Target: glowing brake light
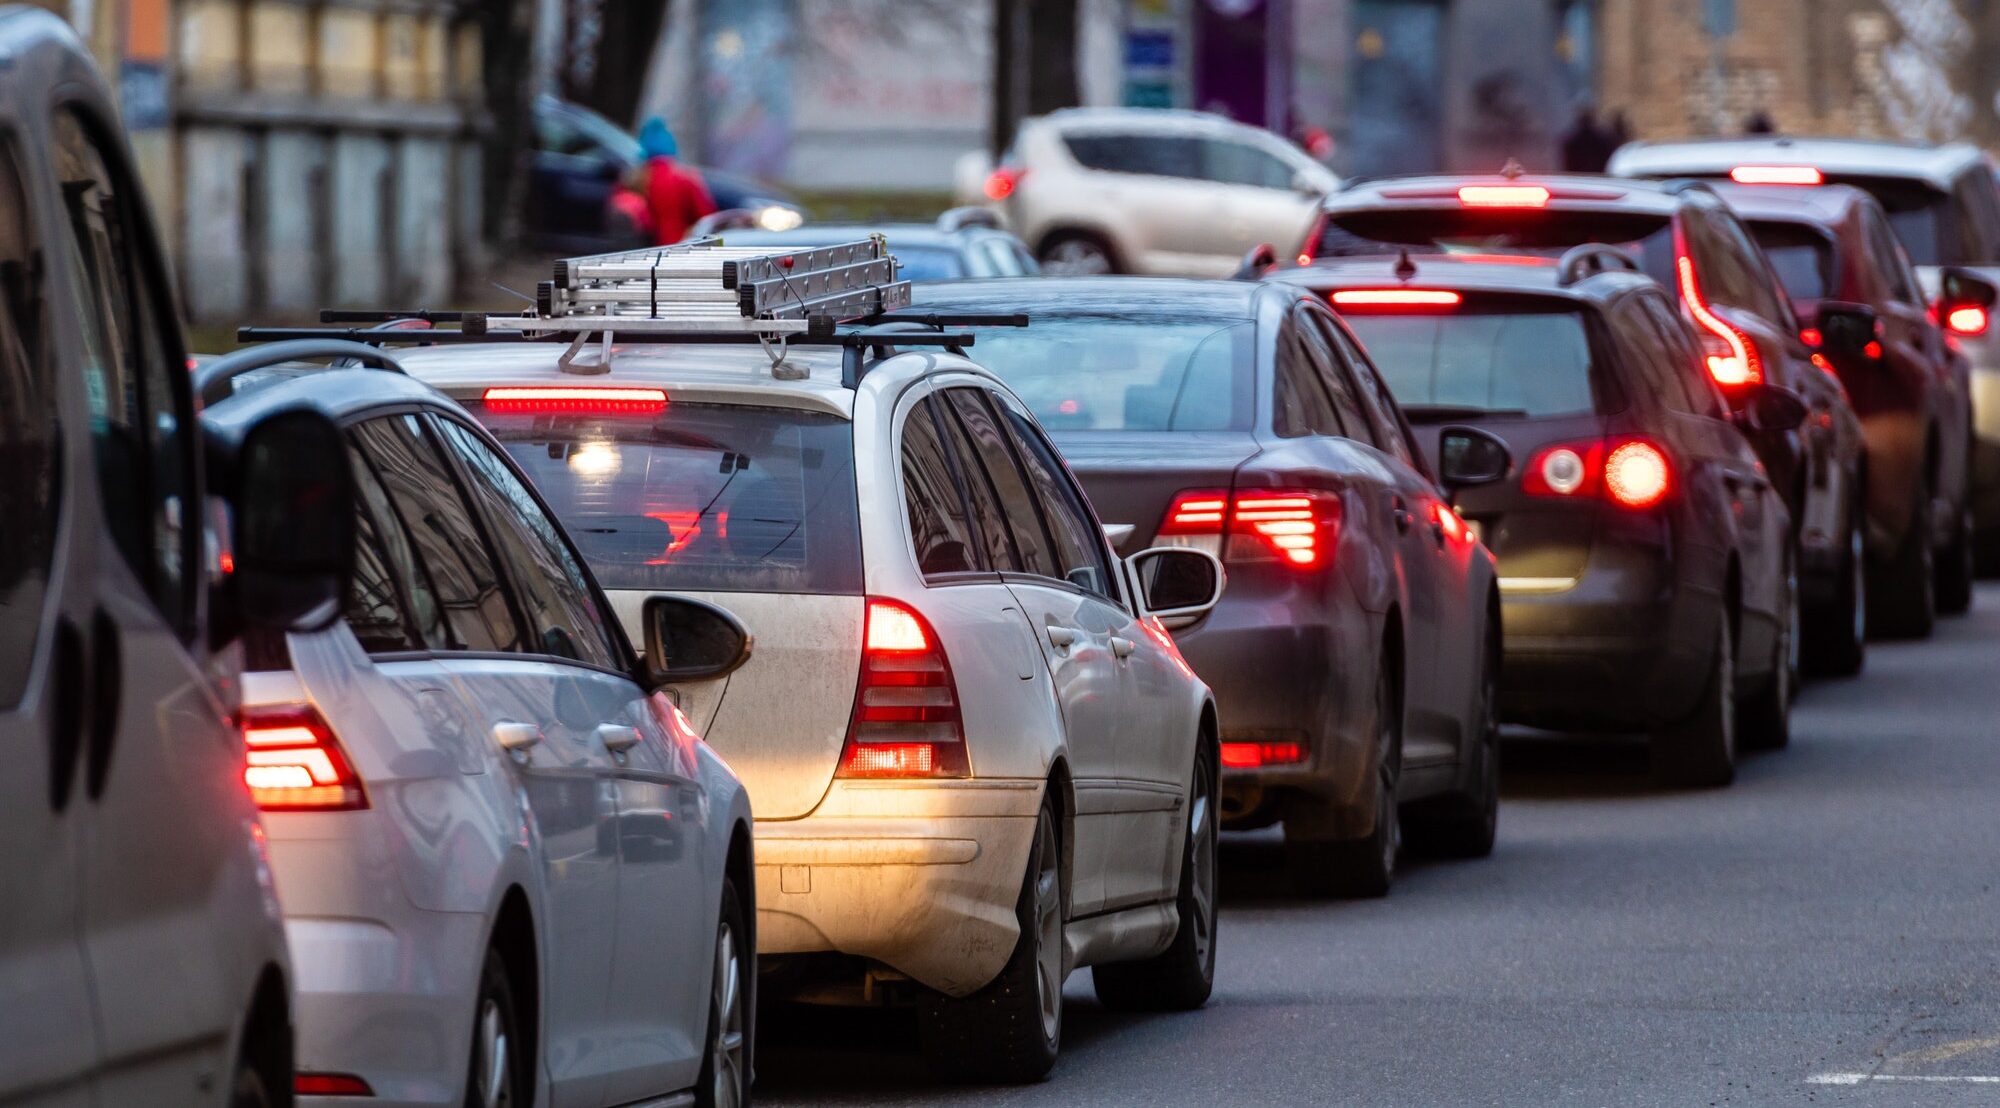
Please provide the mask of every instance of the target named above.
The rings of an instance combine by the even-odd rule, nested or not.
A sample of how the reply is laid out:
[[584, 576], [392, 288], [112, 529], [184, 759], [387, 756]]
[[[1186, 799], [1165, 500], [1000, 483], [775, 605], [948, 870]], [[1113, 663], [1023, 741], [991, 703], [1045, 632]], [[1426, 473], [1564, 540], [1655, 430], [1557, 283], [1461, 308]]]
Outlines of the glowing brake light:
[[1748, 185], [1771, 185], [1816, 186], [1824, 184], [1824, 176], [1821, 170], [1811, 166], [1765, 166], [1748, 165], [1732, 168], [1730, 178], [1736, 183]]
[[1013, 194], [1028, 171], [1025, 167], [1002, 166], [994, 170], [985, 181], [983, 191], [988, 199], [996, 202], [1006, 199]]
[[969, 773], [960, 710], [949, 662], [940, 642], [919, 613], [898, 601], [873, 598], [866, 601], [862, 656], [854, 712], [836, 776], [847, 778], [964, 777]]
[[1233, 769], [1300, 764], [1306, 760], [1306, 747], [1300, 742], [1224, 741], [1220, 749], [1220, 762], [1223, 767]]
[[375, 1095], [366, 1081], [360, 1077], [348, 1074], [303, 1072], [296, 1075], [294, 1081], [294, 1095], [371, 1097]]
[[1745, 334], [1715, 314], [1702, 296], [1691, 258], [1683, 251], [1677, 256], [1676, 265], [1683, 299], [1701, 333], [1705, 364], [1711, 376], [1721, 386], [1732, 387], [1761, 382], [1763, 378], [1761, 358], [1753, 341]]
[[482, 399], [488, 410], [499, 413], [540, 414], [593, 414], [650, 415], [659, 413], [667, 407], [668, 399], [664, 390], [653, 388], [623, 387], [535, 386], [513, 387], [502, 386], [485, 389]]
[[1463, 296], [1454, 290], [1397, 289], [1345, 289], [1333, 291], [1328, 298], [1336, 307], [1351, 308], [1447, 308], [1459, 306]]
[[1976, 336], [1985, 333], [1990, 325], [1990, 317], [1988, 311], [1983, 307], [1975, 305], [1967, 305], [1951, 309], [1946, 313], [1945, 322], [1947, 329], [1954, 334], [1966, 336]]
[[1671, 471], [1664, 453], [1657, 447], [1642, 439], [1622, 443], [1611, 450], [1604, 467], [1604, 483], [1607, 494], [1613, 501], [1630, 508], [1641, 509], [1653, 506], [1665, 498], [1670, 488]]
[[1545, 207], [1552, 197], [1548, 188], [1537, 185], [1467, 185], [1458, 189], [1457, 196], [1462, 205], [1473, 207], [1517, 207], [1540, 208]]
[[1530, 496], [1572, 497], [1602, 497], [1622, 507], [1635, 510], [1650, 509], [1665, 500], [1673, 490], [1673, 466], [1664, 449], [1643, 437], [1558, 444], [1542, 448], [1531, 457], [1523, 472], [1522, 491]]
[[1220, 491], [1192, 490], [1181, 492], [1172, 503], [1158, 532], [1158, 539], [1209, 539], [1208, 549], [1230, 562], [1277, 561], [1302, 569], [1318, 568], [1331, 559], [1337, 540], [1342, 505], [1334, 495], [1318, 490], [1239, 490], [1232, 494]]
[[367, 808], [368, 802], [360, 782], [331, 731], [316, 709], [306, 705], [247, 711], [242, 726], [245, 755], [244, 781], [259, 808], [268, 811], [335, 811]]

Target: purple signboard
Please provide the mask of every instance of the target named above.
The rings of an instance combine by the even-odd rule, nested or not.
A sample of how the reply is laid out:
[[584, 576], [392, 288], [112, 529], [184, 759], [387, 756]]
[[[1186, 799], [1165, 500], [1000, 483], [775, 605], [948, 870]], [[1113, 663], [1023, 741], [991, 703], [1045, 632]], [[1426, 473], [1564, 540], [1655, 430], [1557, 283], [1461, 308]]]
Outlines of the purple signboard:
[[1290, 66], [1285, 31], [1288, 0], [1195, 0], [1193, 7], [1193, 107], [1216, 112], [1243, 122], [1262, 125], [1283, 132], [1286, 126]]

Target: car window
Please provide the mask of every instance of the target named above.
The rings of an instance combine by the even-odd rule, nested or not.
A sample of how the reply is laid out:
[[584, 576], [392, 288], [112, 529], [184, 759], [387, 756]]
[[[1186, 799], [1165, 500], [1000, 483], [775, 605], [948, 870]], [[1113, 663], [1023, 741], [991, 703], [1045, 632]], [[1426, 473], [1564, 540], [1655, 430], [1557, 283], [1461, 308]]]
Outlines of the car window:
[[1891, 300], [1911, 306], [1922, 306], [1923, 300], [1920, 286], [1908, 260], [1907, 254], [1882, 213], [1871, 206], [1864, 206], [1862, 217], [1872, 265], [1884, 284], [1884, 294]]
[[53, 116], [52, 152], [65, 203], [73, 267], [83, 284], [74, 291], [83, 332], [84, 376], [98, 478], [110, 535], [168, 623], [191, 634], [199, 507], [191, 502], [194, 440], [193, 407], [180, 342], [169, 313], [170, 298], [151, 283], [141, 262], [140, 209], [81, 117], [66, 109]]
[[1272, 153], [1246, 142], [1228, 139], [1203, 139], [1203, 177], [1214, 182], [1274, 189], [1290, 189], [1294, 172], [1286, 163]]
[[1064, 134], [1064, 141], [1076, 161], [1086, 168], [1104, 171], [1192, 179], [1203, 176], [1202, 141], [1191, 136], [1087, 131]]
[[1319, 336], [1314, 335], [1299, 313], [1294, 313], [1286, 322], [1277, 339], [1273, 391], [1273, 433], [1286, 438], [1320, 435], [1352, 437], [1367, 441], [1371, 436], [1357, 409], [1351, 412], [1348, 420], [1341, 419], [1327, 390], [1331, 353]]
[[1352, 383], [1347, 390], [1336, 388], [1336, 392], [1350, 391], [1360, 398], [1378, 446], [1421, 473], [1425, 468], [1411, 444], [1394, 396], [1370, 364], [1365, 354], [1349, 342], [1330, 321], [1313, 312], [1316, 329], [1335, 339], [1336, 354], [1329, 382]]
[[1834, 241], [1812, 225], [1783, 221], [1760, 220], [1750, 223], [1750, 230], [1770, 262], [1786, 294], [1795, 299], [1817, 300], [1832, 296], [1837, 264]]
[[447, 649], [480, 652], [516, 652], [524, 648], [509, 597], [488, 543], [430, 435], [414, 415], [393, 415], [364, 421], [352, 433], [386, 489], [396, 517], [412, 540], [444, 615]]
[[928, 579], [941, 575], [982, 571], [988, 567], [953, 465], [942, 440], [928, 397], [915, 403], [904, 424], [900, 453], [906, 520], [920, 571]]
[[61, 485], [59, 464], [61, 444], [57, 380], [47, 360], [46, 321], [38, 268], [42, 245], [36, 240], [11, 142], [0, 136], [0, 457], [6, 458], [5, 473], [0, 475], [0, 519], [5, 521], [7, 540], [0, 543], [0, 710], [16, 705], [24, 692], [44, 608], [54, 549]]
[[1004, 380], [1044, 427], [1054, 431], [1198, 431], [1249, 430], [1254, 416], [1253, 323], [1242, 319], [1199, 318], [1143, 311], [1121, 316], [1070, 314], [1036, 311], [1031, 328], [983, 330], [978, 337], [978, 360]]
[[944, 247], [898, 245], [892, 249], [898, 264], [898, 277], [904, 280], [917, 281], [956, 280], [968, 276], [965, 259], [957, 249]]
[[1019, 571], [1059, 579], [1064, 577], [1062, 563], [1034, 495], [995, 416], [979, 389], [959, 386], [942, 392], [976, 454], [975, 463], [982, 467], [997, 497], [1018, 558]]
[[1308, 311], [1301, 314], [1303, 326], [1302, 335], [1309, 361], [1330, 398], [1338, 422], [1348, 436], [1361, 441], [1368, 441], [1374, 436], [1364, 411], [1364, 405], [1348, 377], [1339, 370], [1341, 344], [1344, 340], [1329, 318], [1317, 312]]
[[465, 467], [472, 499], [481, 506], [495, 546], [507, 566], [528, 627], [529, 651], [623, 670], [607, 619], [587, 574], [559, 530], [521, 480], [493, 449], [462, 423], [442, 418], [436, 420], [444, 441]]
[[979, 457], [979, 450], [940, 393], [926, 400], [942, 438], [948, 461], [956, 473], [967, 500], [983, 554], [982, 565], [997, 571], [1020, 571], [1025, 564], [1017, 549], [1001, 498]]
[[1759, 262], [1758, 246], [1731, 214], [1705, 204], [1692, 207], [1683, 216], [1689, 252], [1695, 264], [1702, 292], [1709, 301], [1754, 313], [1768, 322], [1783, 326], [1787, 314], [1779, 307], [1765, 267]]
[[1669, 286], [1674, 280], [1673, 222], [1666, 215], [1648, 212], [1616, 211], [1545, 210], [1528, 219], [1518, 209], [1453, 206], [1331, 213], [1321, 221], [1311, 253], [1316, 257], [1393, 255], [1408, 246], [1413, 254], [1504, 254], [1557, 258], [1574, 246], [1597, 242], [1621, 247], [1647, 275]]
[[1922, 182], [1903, 178], [1871, 177], [1829, 177], [1829, 182], [1850, 184], [1868, 191], [1882, 207], [1893, 234], [1916, 265], [1956, 264], [1960, 244], [1951, 197]]
[[1491, 298], [1468, 296], [1457, 311], [1443, 312], [1346, 311], [1342, 314], [1399, 405], [1420, 419], [1424, 409], [1463, 411], [1468, 415], [1492, 414], [1541, 418], [1589, 413], [1596, 408], [1592, 351], [1582, 313], [1572, 303], [1548, 298]]
[[[410, 534], [392, 504], [387, 489], [358, 442], [350, 441], [350, 463], [356, 480], [360, 551], [355, 584], [347, 605], [347, 619], [364, 648], [371, 652], [451, 648], [453, 642], [429, 575], [417, 557]], [[386, 584], [365, 584], [361, 561], [371, 556], [379, 561]], [[381, 609], [392, 595], [396, 606], [393, 614]], [[391, 626], [389, 621], [392, 614], [401, 627]]]
[[1983, 252], [1969, 260], [1971, 264], [1989, 266], [2000, 263], [2000, 182], [1996, 182], [1992, 169], [1983, 159], [1966, 173], [1960, 184], [1967, 208], [1981, 229]]
[[1988, 264], [2000, 246], [2000, 227], [1995, 227], [1988, 206], [1977, 192], [1978, 183], [1983, 178], [1991, 189], [1991, 175], [1980, 170], [1964, 173], [1953, 187], [1952, 196], [1958, 244], [1959, 264], [1972, 265]]
[[1025, 413], [1015, 410], [1004, 398], [989, 396], [989, 400], [1003, 415], [1007, 431], [1042, 508], [1056, 548], [1062, 577], [1074, 585], [1117, 602], [1114, 580], [1105, 551], [1102, 530], [1059, 457]]

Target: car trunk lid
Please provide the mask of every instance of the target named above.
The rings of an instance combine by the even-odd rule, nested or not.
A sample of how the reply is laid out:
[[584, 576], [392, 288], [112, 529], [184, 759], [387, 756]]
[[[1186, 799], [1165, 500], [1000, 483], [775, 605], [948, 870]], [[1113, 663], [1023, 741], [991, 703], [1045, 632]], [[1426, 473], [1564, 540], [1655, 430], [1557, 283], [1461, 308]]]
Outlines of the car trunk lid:
[[1260, 451], [1254, 435], [1245, 432], [1058, 432], [1054, 438], [1108, 530], [1116, 536], [1120, 527], [1131, 527], [1130, 533], [1113, 539], [1120, 555], [1130, 555], [1153, 544], [1176, 494], [1188, 490], [1230, 490], [1237, 469]]

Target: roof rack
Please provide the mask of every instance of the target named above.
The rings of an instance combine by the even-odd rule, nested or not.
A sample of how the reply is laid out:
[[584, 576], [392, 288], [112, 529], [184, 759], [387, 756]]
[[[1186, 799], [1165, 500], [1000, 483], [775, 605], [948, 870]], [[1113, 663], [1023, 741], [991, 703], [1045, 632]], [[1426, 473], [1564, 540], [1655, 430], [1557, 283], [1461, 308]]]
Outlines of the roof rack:
[[216, 404], [231, 395], [235, 379], [248, 373], [314, 359], [330, 358], [336, 360], [331, 368], [358, 366], [402, 374], [403, 369], [394, 359], [374, 345], [315, 337], [271, 344], [248, 350], [240, 350], [203, 362], [193, 370], [194, 391], [206, 406]]
[[1566, 287], [1586, 278], [1617, 268], [1636, 273], [1641, 273], [1638, 263], [1621, 249], [1601, 243], [1587, 243], [1572, 248], [1565, 252], [1558, 261], [1557, 280], [1559, 285]]

